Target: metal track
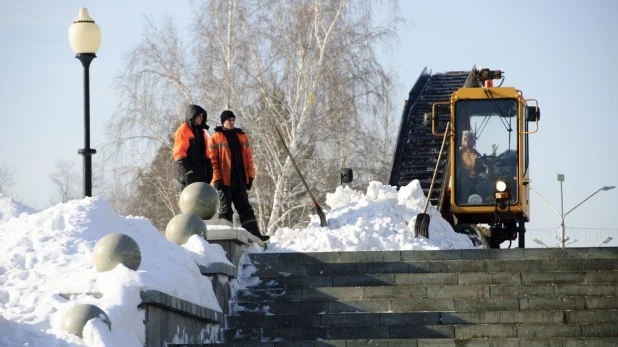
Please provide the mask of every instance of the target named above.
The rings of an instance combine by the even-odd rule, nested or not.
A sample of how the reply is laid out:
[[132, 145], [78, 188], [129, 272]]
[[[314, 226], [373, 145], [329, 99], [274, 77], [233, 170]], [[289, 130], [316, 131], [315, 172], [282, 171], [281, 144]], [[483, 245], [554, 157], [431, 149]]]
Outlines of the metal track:
[[[444, 101], [448, 102], [452, 93], [474, 80], [474, 68], [470, 71], [460, 71], [430, 74], [425, 68], [410, 92], [408, 100], [404, 109], [390, 177], [388, 184], [399, 187], [404, 186], [415, 179], [419, 180], [425, 194], [427, 195], [431, 182], [441, 144], [442, 138], [432, 135], [431, 125], [425, 127], [423, 123], [424, 113], [432, 113], [432, 106], [434, 102]], [[432, 205], [439, 207], [443, 192], [448, 184], [449, 142], [447, 142], [438, 171], [431, 200]], [[436, 128], [436, 132], [442, 132], [450, 118], [450, 111], [446, 108], [436, 108], [438, 122]]]

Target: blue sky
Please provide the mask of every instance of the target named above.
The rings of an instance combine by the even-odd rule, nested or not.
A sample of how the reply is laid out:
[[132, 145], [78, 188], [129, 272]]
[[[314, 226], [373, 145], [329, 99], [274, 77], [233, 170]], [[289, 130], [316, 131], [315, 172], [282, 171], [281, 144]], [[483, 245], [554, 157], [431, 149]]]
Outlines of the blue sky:
[[[618, 185], [617, 145], [613, 137], [618, 129], [617, 112], [612, 108], [617, 94], [615, 84], [618, 79], [618, 20], [618, 2], [607, 0], [576, 1], [572, 0], [468, 1], [443, 0], [425, 1], [402, 1], [400, 13], [409, 21], [408, 27], [400, 27], [399, 49], [382, 53], [384, 63], [394, 66], [402, 86], [396, 96], [403, 101], [425, 65], [435, 72], [468, 70], [474, 65], [504, 70], [506, 79], [504, 85], [514, 86], [523, 91], [525, 97], [538, 99], [542, 112], [539, 132], [531, 137], [531, 167], [532, 185], [560, 211], [560, 186], [555, 175], [563, 173], [564, 212], [569, 210], [601, 187]], [[15, 198], [36, 208], [47, 207], [55, 189], [48, 177], [57, 159], [74, 161], [76, 171], [81, 172], [83, 158], [76, 153], [83, 145], [83, 69], [68, 45], [67, 30], [81, 7], [87, 7], [102, 31], [102, 45], [90, 68], [92, 148], [104, 142], [103, 131], [118, 102], [113, 88], [113, 77], [124, 67], [123, 55], [141, 39], [144, 13], [157, 19], [168, 13], [179, 23], [188, 19], [190, 7], [187, 1], [141, 0], [82, 1], [4, 0], [0, 2], [0, 67], [0, 108], [3, 115], [0, 130], [0, 162], [15, 171], [16, 183], [8, 190]], [[607, 192], [600, 192], [566, 217], [566, 228], [616, 228], [613, 214], [617, 212], [618, 188]], [[532, 214], [528, 229], [558, 228], [561, 218], [532, 192]], [[603, 232], [576, 235], [580, 245], [589, 245], [608, 236]], [[528, 234], [528, 239], [538, 237], [548, 244], [554, 244], [553, 234]], [[610, 245], [618, 243], [617, 236]]]

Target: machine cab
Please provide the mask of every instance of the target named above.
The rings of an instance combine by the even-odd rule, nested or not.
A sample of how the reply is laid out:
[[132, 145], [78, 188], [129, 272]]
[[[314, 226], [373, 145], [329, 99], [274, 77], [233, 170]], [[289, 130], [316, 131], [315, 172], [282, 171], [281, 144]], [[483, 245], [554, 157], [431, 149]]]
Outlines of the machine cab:
[[[432, 134], [443, 137], [443, 144], [449, 140], [449, 158], [443, 182], [448, 182], [448, 187], [440, 197], [440, 211], [457, 232], [467, 234], [472, 238], [485, 239], [491, 248], [499, 248], [501, 243], [518, 239], [520, 248], [525, 246], [525, 223], [530, 220], [529, 192], [529, 134], [537, 132], [540, 113], [536, 99], [524, 99], [522, 92], [512, 87], [493, 87], [492, 79], [501, 79], [502, 72], [498, 70], [473, 70], [465, 86], [452, 93], [449, 101], [441, 101], [433, 103], [431, 117]], [[436, 126], [444, 126], [445, 132], [441, 134], [437, 133]], [[441, 112], [436, 111], [436, 106], [443, 107]], [[429, 117], [425, 115], [425, 125]], [[535, 126], [533, 132], [528, 128]]]
[[540, 112], [537, 106], [529, 106], [521, 92], [512, 87], [461, 88], [452, 95], [448, 105], [451, 111], [450, 150], [451, 160], [450, 175], [450, 209], [459, 220], [471, 220], [488, 223], [495, 218], [495, 212], [505, 217], [518, 215], [528, 220], [529, 211], [528, 172], [528, 134], [536, 131], [529, 131], [529, 121], [538, 122]]
[[455, 142], [454, 193], [455, 204], [459, 206], [478, 205], [494, 206], [496, 202], [496, 185], [499, 181], [511, 205], [516, 204], [519, 200], [517, 189], [508, 189], [517, 187], [519, 150], [518, 143], [518, 99], [495, 99], [491, 98], [479, 100], [468, 99], [458, 100], [455, 105], [454, 142]]

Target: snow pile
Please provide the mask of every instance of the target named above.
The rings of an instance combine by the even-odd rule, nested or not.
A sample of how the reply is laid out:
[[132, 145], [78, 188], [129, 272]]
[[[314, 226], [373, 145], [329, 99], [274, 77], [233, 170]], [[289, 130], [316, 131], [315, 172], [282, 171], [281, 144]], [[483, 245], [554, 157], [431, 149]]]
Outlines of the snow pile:
[[326, 202], [332, 210], [325, 211], [328, 227], [320, 227], [319, 216], [313, 216], [308, 228], [300, 229], [280, 228], [271, 238], [267, 252], [304, 252], [351, 251], [412, 250], [464, 249], [475, 248], [468, 237], [454, 232], [452, 228], [431, 204], [426, 212], [430, 215], [429, 238], [413, 237], [413, 229], [417, 214], [422, 212], [426, 199], [417, 179], [406, 186], [397, 191], [395, 187], [375, 182], [370, 183], [365, 194], [353, 190], [347, 186], [339, 186], [333, 194], [327, 194]]
[[5, 222], [12, 218], [18, 217], [23, 214], [30, 214], [38, 212], [32, 208], [15, 201], [10, 197], [0, 194], [0, 223]]
[[[143, 346], [145, 340], [144, 313], [136, 307], [141, 303], [140, 291], [154, 289], [205, 307], [221, 311], [213, 291], [210, 279], [201, 274], [195, 262], [207, 266], [214, 261], [229, 263], [220, 245], [212, 245], [194, 234], [183, 248], [167, 241], [144, 217], [120, 217], [105, 200], [98, 198], [87, 198], [57, 205], [35, 214], [22, 214], [17, 218], [10, 218], [0, 225], [0, 346]], [[123, 233], [133, 238], [139, 245], [141, 252], [141, 263], [137, 271], [133, 271], [120, 264], [112, 271], [96, 273], [91, 256], [95, 245], [101, 237], [112, 233]], [[107, 313], [112, 323], [111, 333], [103, 322], [91, 321], [84, 330], [84, 339], [64, 333], [59, 328], [65, 312], [78, 303], [94, 304]], [[19, 205], [8, 210], [4, 198], [3, 215], [19, 214]], [[69, 300], [59, 295], [75, 293]], [[101, 293], [102, 295], [88, 295], [83, 293]]]

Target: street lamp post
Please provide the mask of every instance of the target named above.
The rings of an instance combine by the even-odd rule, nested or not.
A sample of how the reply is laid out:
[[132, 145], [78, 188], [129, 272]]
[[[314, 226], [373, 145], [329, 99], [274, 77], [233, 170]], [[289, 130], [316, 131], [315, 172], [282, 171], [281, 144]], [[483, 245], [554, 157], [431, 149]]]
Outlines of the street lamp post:
[[90, 111], [89, 88], [89, 67], [96, 54], [101, 42], [101, 32], [99, 27], [90, 16], [86, 8], [80, 8], [78, 16], [70, 27], [68, 34], [70, 46], [82, 64], [84, 69], [84, 148], [78, 150], [78, 154], [82, 155], [84, 159], [83, 171], [84, 183], [84, 197], [92, 197], [92, 156], [96, 153], [95, 149], [90, 148]]
[[564, 218], [571, 212], [588, 200], [601, 191], [607, 191], [615, 188], [615, 186], [605, 186], [600, 188], [585, 199], [570, 210], [565, 213], [562, 217], [562, 226], [561, 233], [562, 231], [561, 240], [561, 248], [564, 248]]
[[613, 239], [612, 237], [608, 237], [608, 238], [601, 242], [597, 247], [601, 247], [603, 245], [608, 243], [612, 241]]
[[[546, 248], [552, 248], [540, 240], [538, 239], [533, 239], [534, 242], [545, 247]], [[577, 242], [579, 240], [575, 239], [568, 244], [573, 244]], [[564, 240], [565, 242], [569, 240], [571, 239], [568, 237]], [[609, 242], [608, 240], [606, 243]]]
[[545, 247], [546, 248], [551, 248], [545, 244], [545, 243], [540, 240], [535, 238], [536, 239], [533, 239], [534, 242]]
[[615, 186], [605, 186], [600, 188], [578, 204], [574, 207], [565, 213], [563, 213], [563, 198], [562, 183], [564, 180], [564, 175], [558, 174], [558, 180], [561, 184], [561, 212], [558, 212], [556, 208], [555, 208], [537, 191], [532, 186], [531, 188], [534, 192], [538, 194], [561, 218], [561, 229], [560, 227], [561, 233], [559, 243], [560, 248], [564, 248], [566, 239], [565, 238], [565, 217], [574, 210], [588, 200], [601, 191], [607, 191], [615, 188]]
[[565, 247], [565, 226], [564, 219], [563, 198], [563, 188], [562, 183], [564, 180], [564, 174], [559, 174], [558, 173], [557, 178], [560, 183], [561, 199], [561, 224], [560, 228], [561, 232], [559, 241], [560, 245], [560, 249]]

